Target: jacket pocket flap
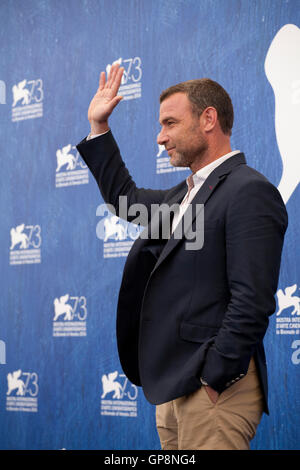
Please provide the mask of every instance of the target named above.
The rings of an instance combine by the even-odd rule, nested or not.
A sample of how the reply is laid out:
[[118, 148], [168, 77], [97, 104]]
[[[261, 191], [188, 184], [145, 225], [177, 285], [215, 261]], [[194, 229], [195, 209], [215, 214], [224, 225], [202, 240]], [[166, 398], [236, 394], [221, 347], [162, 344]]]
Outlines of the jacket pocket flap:
[[181, 323], [180, 328], [180, 337], [185, 340], [189, 341], [202, 343], [207, 340], [216, 335], [219, 329], [218, 327], [212, 327], [192, 324], [190, 323]]

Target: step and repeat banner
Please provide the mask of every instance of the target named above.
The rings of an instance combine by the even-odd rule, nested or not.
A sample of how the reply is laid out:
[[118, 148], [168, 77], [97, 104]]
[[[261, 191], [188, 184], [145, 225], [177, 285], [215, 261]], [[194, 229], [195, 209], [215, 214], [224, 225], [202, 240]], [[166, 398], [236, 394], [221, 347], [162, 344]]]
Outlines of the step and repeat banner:
[[156, 145], [160, 92], [171, 85], [188, 79], [209, 77], [219, 82], [231, 95], [235, 111], [232, 148], [245, 152], [248, 164], [264, 174], [280, 190], [289, 214], [289, 225], [284, 246], [275, 313], [271, 318], [265, 341], [269, 371], [270, 417], [264, 416], [251, 449], [298, 449], [300, 440], [300, 257], [299, 248], [300, 108], [300, 0], [91, 0], [2, 0], [0, 6], [1, 27], [0, 82], [0, 212], [1, 216], [0, 249], [1, 262], [0, 333], [0, 449], [160, 449], [155, 424], [155, 408], [146, 401], [141, 389], [126, 379], [119, 362], [115, 334], [115, 316], [119, 286], [126, 257], [138, 233], [137, 228], [115, 217], [105, 209], [96, 183], [76, 150], [76, 144], [90, 132], [87, 114], [88, 105], [97, 88], [100, 70], [108, 70], [117, 60], [125, 69], [120, 91], [124, 98], [112, 116], [110, 124], [127, 166], [139, 187], [169, 188], [187, 177], [190, 170], [172, 167], [164, 148]]

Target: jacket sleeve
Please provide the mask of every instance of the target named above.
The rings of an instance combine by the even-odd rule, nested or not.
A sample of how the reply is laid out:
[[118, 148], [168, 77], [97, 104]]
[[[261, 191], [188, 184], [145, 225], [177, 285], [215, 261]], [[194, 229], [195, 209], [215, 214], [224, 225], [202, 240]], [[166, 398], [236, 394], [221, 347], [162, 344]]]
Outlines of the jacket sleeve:
[[[115, 208], [116, 214], [123, 218], [126, 213], [126, 220], [131, 221], [136, 217], [136, 214], [131, 216], [125, 211], [120, 211], [119, 196], [126, 196], [127, 208], [136, 204], [142, 204], [147, 210], [146, 212], [150, 218], [151, 212], [151, 204], [160, 204], [165, 198], [169, 191], [167, 190], [157, 190], [141, 188], [137, 187], [123, 161], [117, 144], [110, 130], [109, 132], [105, 134], [90, 140], [85, 139], [77, 145], [77, 149], [92, 173], [98, 185], [103, 198], [105, 202], [110, 204]], [[142, 225], [147, 225], [149, 219]]]
[[251, 181], [244, 185], [232, 199], [227, 209], [226, 222], [226, 254], [227, 280], [230, 293], [230, 300], [220, 329], [208, 351], [204, 366], [201, 372], [201, 378], [214, 389], [220, 393], [226, 388], [244, 376], [247, 372], [250, 360], [253, 355], [258, 344], [262, 341], [268, 326], [269, 316], [274, 313], [276, 306], [274, 297], [277, 287], [284, 236], [287, 226], [287, 214], [285, 206], [277, 189], [265, 179]]

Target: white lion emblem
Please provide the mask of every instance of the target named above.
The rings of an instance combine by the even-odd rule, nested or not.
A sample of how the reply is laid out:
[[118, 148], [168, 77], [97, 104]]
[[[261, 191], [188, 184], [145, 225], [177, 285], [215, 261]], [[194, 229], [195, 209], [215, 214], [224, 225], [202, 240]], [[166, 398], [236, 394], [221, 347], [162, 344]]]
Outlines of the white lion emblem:
[[22, 105], [26, 105], [29, 104], [30, 100], [30, 94], [29, 90], [25, 88], [26, 83], [26, 79], [25, 79], [12, 87], [13, 97], [13, 107], [16, 106], [17, 102], [21, 100], [22, 100]]
[[120, 224], [120, 219], [116, 216], [114, 215], [110, 217], [105, 219], [104, 222], [105, 233], [104, 242], [105, 242], [109, 239], [107, 238], [112, 238], [116, 240], [123, 240], [126, 238], [127, 234], [126, 235], [126, 230], [123, 225]]
[[60, 149], [58, 149], [56, 153], [57, 160], [57, 164], [56, 173], [60, 170], [62, 166], [67, 165], [66, 169], [68, 170], [72, 170], [75, 168], [76, 164], [76, 160], [74, 156], [70, 153], [69, 153], [71, 149], [71, 144], [70, 144]]
[[16, 227], [17, 228], [12, 228], [10, 232], [11, 238], [11, 244], [10, 248], [12, 251], [16, 245], [20, 244], [20, 249], [24, 249], [28, 248], [29, 243], [29, 239], [28, 237], [23, 231], [25, 227], [25, 224], [21, 224]]
[[293, 295], [297, 288], [297, 284], [294, 284], [294, 285], [286, 287], [284, 292], [280, 288], [276, 294], [277, 296], [279, 309], [276, 315], [280, 315], [283, 310], [288, 308], [290, 307], [294, 307], [294, 310], [290, 313], [293, 315], [300, 315], [300, 297], [296, 296], [293, 296]]
[[115, 381], [118, 375], [117, 371], [114, 372], [107, 375], [104, 374], [102, 377], [102, 381], [103, 391], [101, 398], [103, 399], [107, 394], [113, 391], [114, 393], [112, 398], [120, 399], [122, 396], [122, 387], [120, 383]]
[[64, 320], [72, 320], [72, 307], [71, 305], [66, 303], [69, 299], [69, 293], [65, 295], [60, 297], [60, 299], [56, 298], [55, 298], [54, 303], [54, 307], [55, 313], [53, 322], [54, 321], [56, 321], [59, 316], [64, 314]]
[[7, 377], [8, 387], [7, 395], [11, 395], [10, 394], [14, 389], [18, 389], [16, 395], [20, 395], [23, 396], [24, 394], [25, 386], [24, 382], [20, 379], [18, 378], [21, 376], [22, 372], [20, 369], [11, 373], [8, 373]]

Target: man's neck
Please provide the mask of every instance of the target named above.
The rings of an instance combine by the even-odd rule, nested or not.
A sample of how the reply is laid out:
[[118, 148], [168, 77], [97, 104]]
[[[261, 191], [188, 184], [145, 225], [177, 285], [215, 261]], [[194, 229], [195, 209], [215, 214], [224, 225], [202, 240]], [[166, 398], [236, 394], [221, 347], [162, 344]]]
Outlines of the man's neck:
[[208, 165], [214, 161], [232, 151], [230, 143], [231, 142], [227, 142], [223, 144], [225, 145], [213, 146], [209, 146], [207, 150], [197, 158], [191, 163], [190, 168], [193, 173], [195, 173], [202, 168]]

